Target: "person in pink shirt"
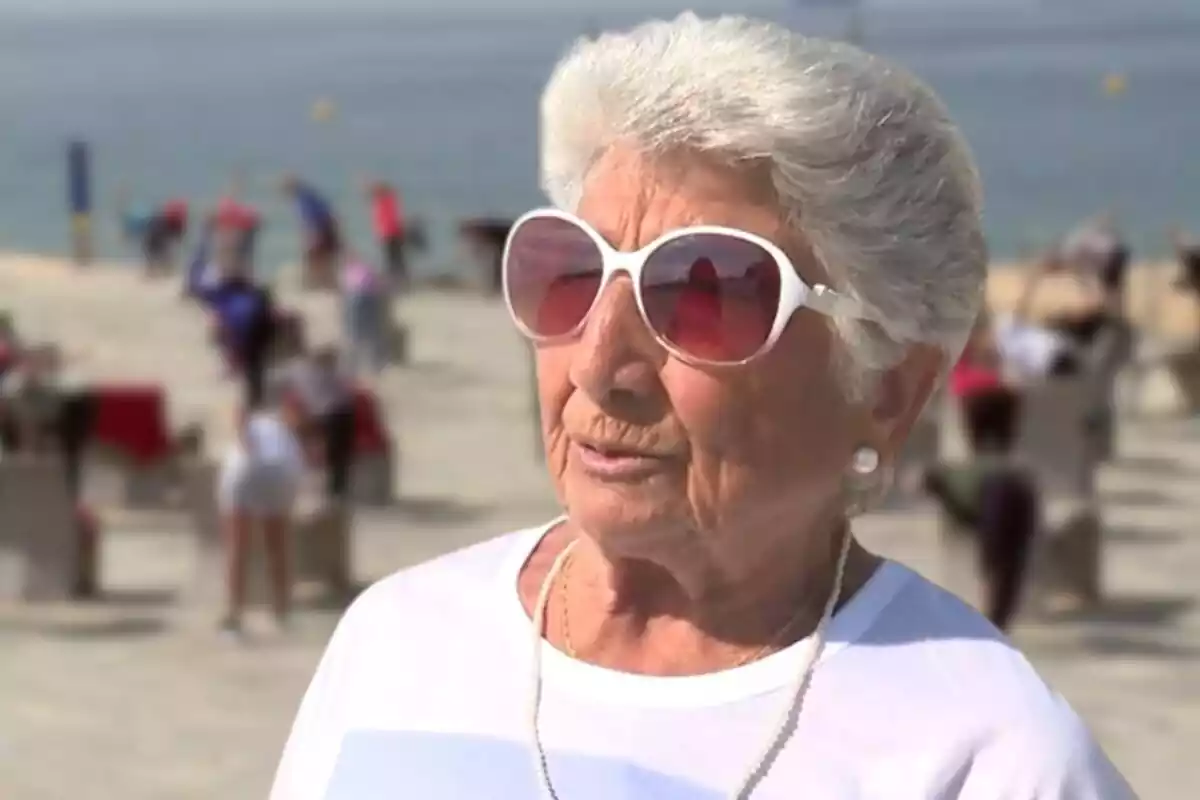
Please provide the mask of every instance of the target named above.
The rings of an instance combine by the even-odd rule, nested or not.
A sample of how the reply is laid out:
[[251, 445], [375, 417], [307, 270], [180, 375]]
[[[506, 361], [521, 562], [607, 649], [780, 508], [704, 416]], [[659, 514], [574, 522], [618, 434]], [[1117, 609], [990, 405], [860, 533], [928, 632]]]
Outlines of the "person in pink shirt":
[[345, 332], [352, 369], [357, 372], [364, 366], [377, 373], [383, 367], [384, 353], [384, 337], [388, 294], [385, 279], [375, 267], [364, 260], [356, 253], [351, 252], [343, 265], [340, 276]]
[[408, 280], [408, 268], [406, 259], [407, 227], [403, 204], [400, 194], [391, 184], [381, 180], [373, 180], [366, 183], [366, 193], [370, 203], [373, 228], [390, 278], [398, 287], [406, 284]]

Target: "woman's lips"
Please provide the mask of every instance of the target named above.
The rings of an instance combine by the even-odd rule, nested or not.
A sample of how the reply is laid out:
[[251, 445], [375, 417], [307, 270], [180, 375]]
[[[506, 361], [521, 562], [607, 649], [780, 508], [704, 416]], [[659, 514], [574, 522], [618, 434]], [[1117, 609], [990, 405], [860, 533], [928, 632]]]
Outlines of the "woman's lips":
[[661, 470], [666, 458], [659, 455], [640, 452], [617, 446], [611, 446], [574, 441], [572, 445], [572, 449], [580, 465], [589, 475], [605, 481], [624, 482], [644, 479], [655, 472]]

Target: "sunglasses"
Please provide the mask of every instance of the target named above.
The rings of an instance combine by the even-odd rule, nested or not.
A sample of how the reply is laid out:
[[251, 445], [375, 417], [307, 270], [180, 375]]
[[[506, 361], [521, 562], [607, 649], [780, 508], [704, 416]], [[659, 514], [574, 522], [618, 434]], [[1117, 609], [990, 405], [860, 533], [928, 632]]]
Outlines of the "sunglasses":
[[822, 285], [811, 287], [802, 281], [788, 256], [772, 242], [742, 230], [716, 226], [689, 227], [669, 232], [635, 253], [619, 252], [583, 220], [554, 208], [528, 212], [513, 224], [503, 252], [503, 289], [509, 310], [520, 332], [536, 343], [552, 343], [578, 335], [604, 288], [616, 273], [623, 270], [632, 280], [640, 316], [661, 345], [680, 360], [697, 365], [734, 365], [746, 363], [771, 349], [798, 308], [808, 308], [829, 316], [863, 317], [859, 303]]

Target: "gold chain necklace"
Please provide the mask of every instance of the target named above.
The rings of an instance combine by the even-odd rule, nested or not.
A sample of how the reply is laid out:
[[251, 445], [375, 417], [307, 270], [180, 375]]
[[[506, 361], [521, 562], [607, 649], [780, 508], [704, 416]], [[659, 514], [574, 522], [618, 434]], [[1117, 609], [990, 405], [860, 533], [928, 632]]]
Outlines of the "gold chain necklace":
[[[735, 785], [728, 797], [732, 800], [748, 800], [771, 767], [793, 732], [796, 719], [801, 712], [814, 669], [822, 654], [827, 629], [841, 594], [844, 571], [851, 544], [849, 531], [843, 533], [840, 553], [835, 568], [833, 586], [820, 619], [813, 634], [805, 640], [799, 659], [797, 674], [790, 698], [759, 755]], [[551, 780], [547, 752], [541, 737], [539, 718], [543, 692], [542, 669], [542, 648], [546, 625], [546, 612], [552, 590], [558, 583], [575, 542], [571, 542], [555, 560], [540, 587], [533, 613], [530, 683], [528, 699], [528, 729], [534, 765], [542, 796], [548, 800], [562, 800]]]
[[[571, 639], [569, 616], [569, 594], [568, 590], [570, 570], [573, 563], [573, 552], [568, 552], [563, 563], [559, 584], [562, 599], [561, 618], [560, 622], [563, 634], [563, 642], [566, 653], [573, 659], [580, 659]], [[731, 669], [743, 666], [764, 656], [781, 642], [786, 635], [799, 621], [803, 614], [803, 609], [799, 609], [775, 634], [768, 642], [758, 649], [747, 654], [725, 668]]]

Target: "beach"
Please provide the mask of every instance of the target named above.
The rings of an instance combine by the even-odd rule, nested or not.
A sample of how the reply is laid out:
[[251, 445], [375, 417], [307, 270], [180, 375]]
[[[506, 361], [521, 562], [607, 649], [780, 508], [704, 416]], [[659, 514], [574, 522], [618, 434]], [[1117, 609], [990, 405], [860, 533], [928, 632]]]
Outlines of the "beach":
[[[0, 608], [0, 797], [56, 800], [88, 785], [95, 800], [156, 800], [161, 797], [254, 800], [264, 797], [291, 717], [340, 610], [307, 606], [286, 640], [256, 632], [246, 648], [223, 644], [215, 634], [216, 608], [184, 597], [196, 565], [187, 522], [180, 514], [106, 508], [102, 576], [107, 598], [96, 604]], [[1118, 457], [1100, 476], [1108, 532], [1105, 561], [1106, 602], [1094, 613], [1022, 621], [1015, 639], [1052, 684], [1074, 704], [1145, 800], [1172, 800], [1200, 779], [1194, 751], [1200, 744], [1200, 612], [1195, 605], [1200, 543], [1192, 523], [1200, 507], [1194, 488], [1200, 477], [1200, 429], [1186, 420], [1122, 422]], [[421, 292], [405, 299], [398, 309], [413, 335], [411, 365], [388, 370], [378, 386], [400, 454], [396, 506], [360, 512], [355, 524], [355, 575], [369, 582], [418, 561], [554, 517], [557, 506], [543, 467], [534, 457], [526, 346], [512, 330], [501, 303], [472, 296]], [[91, 379], [161, 381], [169, 392], [172, 425], [197, 420], [223, 430], [236, 392], [206, 342], [204, 315], [181, 300], [172, 281], [147, 282], [136, 269], [106, 264], [79, 270], [51, 259], [0, 256], [0, 297], [29, 337], [59, 340], [79, 372]], [[857, 520], [856, 531], [869, 546], [938, 580], [944, 576], [932, 506], [920, 503]], [[283, 304], [301, 309], [317, 337], [334, 337], [337, 317], [332, 297], [300, 293], [281, 282]], [[998, 271], [989, 290], [1001, 300], [1013, 296], [1014, 271]], [[1163, 324], [1163, 330], [1183, 330], [1184, 318]]]
[[[56, 413], [70, 490], [75, 490], [74, 432], [88, 438], [77, 503], [46, 475], [64, 465], [24, 457], [40, 437], [5, 417], [0, 544], [0, 800], [263, 800], [305, 690], [349, 603], [380, 581], [438, 556], [560, 518], [564, 510], [543, 462], [531, 347], [515, 330], [502, 300], [479, 293], [464, 220], [511, 219], [546, 204], [546, 82], [573, 42], [680, 12], [688, 2], [525, 4], [467, 11], [468, 4], [299, 3], [285, 12], [267, 2], [109, 0], [88, 12], [78, 0], [18, 0], [0, 11], [0, 100], [6, 138], [0, 156], [0, 318], [12, 318], [21, 345], [52, 345], [62, 354], [64, 392]], [[949, 536], [953, 509], [932, 500], [927, 464], [945, 462], [969, 401], [939, 390], [900, 451], [860, 429], [853, 462], [826, 475], [856, 497], [857, 475], [897, 478], [879, 506], [847, 522], [857, 543], [981, 605], [990, 543], [1030, 548], [1021, 606], [1007, 633], [1038, 674], [1070, 703], [1142, 800], [1179, 800], [1200, 785], [1200, 419], [1186, 405], [1200, 408], [1200, 301], [1179, 292], [1169, 230], [1200, 234], [1200, 115], [1186, 99], [1200, 83], [1200, 3], [1190, 0], [1090, 4], [866, 3], [749, 0], [732, 13], [765, 17], [803, 35], [850, 41], [904, 69], [935, 91], [968, 144], [983, 188], [980, 222], [990, 257], [984, 310], [998, 316], [1022, 307], [1035, 325], [1091, 306], [1095, 295], [1070, 274], [1041, 274], [1036, 260], [1092, 215], [1110, 214], [1131, 257], [1124, 310], [1134, 329], [1132, 360], [1109, 386], [1106, 365], [1060, 351], [1055, 366], [1085, 365], [1082, 376], [1046, 382], [1006, 374], [1020, 355], [1055, 355], [1043, 335], [1004, 337], [1006, 373], [954, 376], [1017, 389], [1002, 405], [1018, 422], [1019, 447], [1001, 462], [1011, 494], [991, 503], [995, 461], [978, 447], [980, 474], [977, 514], [962, 514], [975, 541]], [[296, 261], [317, 217], [333, 250], [369, 265], [387, 258], [386, 244], [407, 241], [404, 269], [412, 281], [391, 309], [406, 333], [406, 359], [362, 380], [355, 412], [312, 413], [296, 433], [334, 465], [341, 431], [354, 454], [354, 508], [325, 495], [325, 470], [308, 470], [291, 518], [292, 615], [258, 597], [269, 536], [250, 536], [251, 598], [242, 627], [226, 573], [237, 569], [238, 519], [220, 512], [209, 466], [240, 452], [244, 463], [271, 455], [235, 430], [244, 387], [217, 350], [209, 311], [183, 293], [182, 275], [147, 276], [165, 227], [150, 220], [168, 207], [181, 261], [222, 264], [221, 237], [204, 237], [206, 215], [231, 200], [253, 208], [250, 241], [256, 281], [269, 286], [276, 309], [302, 321], [309, 348], [342, 343], [343, 307], [337, 293], [303, 290]], [[911, 160], [901, 198], [953, 197], [918, 174], [951, 161], [934, 137], [897, 149], [916, 103], [893, 67], [879, 95], [839, 56], [824, 95], [786, 93], [782, 77], [744, 105], [702, 92], [650, 92], [643, 101], [664, 134], [686, 118], [721, 123], [721, 136], [690, 131], [730, 155], [760, 156], [794, 128], [803, 95], [812, 138], [788, 167], [843, 180], [842, 198], [864, 198], [852, 184]], [[929, 642], [880, 637], [856, 621], [865, 591], [848, 602], [811, 677], [815, 686], [840, 648], [919, 650]], [[682, 384], [669, 392], [702, 451], [729, 427], [710, 397]], [[487, 654], [462, 626], [446, 625], [440, 594], [417, 608], [398, 600], [389, 618], [438, 622], [442, 638]], [[518, 600], [512, 575], [478, 580], [485, 600]], [[971, 738], [970, 759], [1014, 739], [1009, 729]], [[538, 746], [538, 699], [523, 685], [503, 690], [533, 709], [533, 743]], [[775, 403], [760, 428], [777, 434], [796, 414]], [[70, 238], [86, 233], [94, 264], [70, 263]], [[561, 573], [563, 649], [577, 659], [567, 625], [567, 572]], [[747, 138], [769, 95], [794, 102], [759, 116], [771, 126]], [[612, 785], [633, 793], [641, 764], [628, 764]], [[850, 163], [846, 143], [877, 147], [881, 157]], [[1031, 512], [1002, 532], [987, 521], [1012, 509]], [[327, 410], [319, 386], [302, 386], [308, 412]], [[634, 97], [624, 80], [588, 108]], [[1110, 390], [1112, 418], [1093, 400], [1098, 375]], [[816, 430], [795, 449], [810, 455], [830, 438]], [[942, 669], [947, 697], [971, 678]], [[725, 461], [759, 456], [718, 441]], [[48, 583], [68, 602], [29, 600]], [[914, 744], [917, 762], [934, 757], [938, 742]], [[395, 213], [367, 187], [389, 185]], [[881, 679], [883, 697], [901, 695], [891, 674]], [[375, 401], [384, 436], [362, 415]], [[460, 689], [440, 672], [429, 689]], [[954, 659], [959, 640], [930, 651]], [[1112, 431], [1112, 457], [1093, 456]], [[422, 794], [408, 774], [396, 792]], [[1021, 302], [1033, 275], [1038, 289], [1031, 304]], [[287, 192], [291, 175], [313, 191]], [[919, 224], [909, 235], [939, 237]]]

